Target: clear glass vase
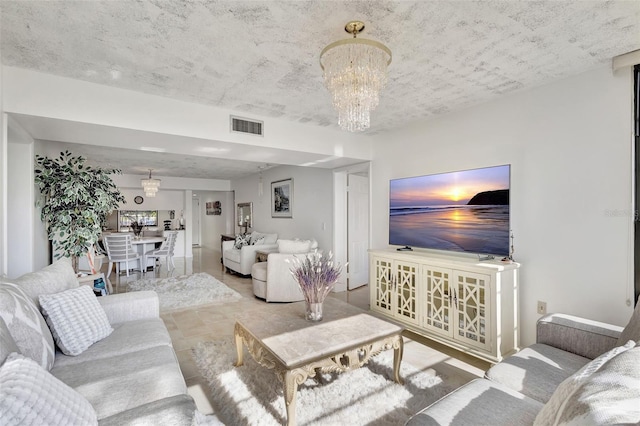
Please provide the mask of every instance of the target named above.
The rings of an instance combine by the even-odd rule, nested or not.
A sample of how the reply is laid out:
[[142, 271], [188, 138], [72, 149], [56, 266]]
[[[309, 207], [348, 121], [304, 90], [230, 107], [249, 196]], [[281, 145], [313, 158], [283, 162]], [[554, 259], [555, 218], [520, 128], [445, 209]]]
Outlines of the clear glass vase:
[[305, 316], [306, 320], [315, 322], [323, 319], [323, 302], [316, 303], [312, 303], [305, 301], [305, 309], [306, 307]]

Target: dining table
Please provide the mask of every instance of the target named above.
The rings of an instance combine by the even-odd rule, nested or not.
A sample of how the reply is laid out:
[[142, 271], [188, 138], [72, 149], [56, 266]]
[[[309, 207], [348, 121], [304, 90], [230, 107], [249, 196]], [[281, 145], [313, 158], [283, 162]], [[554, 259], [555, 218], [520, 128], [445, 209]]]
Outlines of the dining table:
[[149, 251], [154, 249], [156, 246], [156, 244], [164, 242], [165, 237], [158, 236], [156, 237], [134, 237], [131, 241], [132, 245], [136, 250], [143, 258], [143, 265], [148, 268], [149, 267], [153, 267], [153, 263], [157, 259], [151, 258], [147, 260], [144, 260], [144, 254]]

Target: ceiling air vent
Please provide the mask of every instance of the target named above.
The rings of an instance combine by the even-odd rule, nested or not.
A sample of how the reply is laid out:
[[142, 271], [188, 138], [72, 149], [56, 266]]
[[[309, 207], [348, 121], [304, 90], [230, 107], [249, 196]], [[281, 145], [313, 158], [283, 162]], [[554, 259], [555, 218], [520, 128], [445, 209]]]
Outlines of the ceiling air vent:
[[231, 116], [231, 131], [236, 132], [245, 133], [263, 136], [263, 122], [255, 120], [250, 120], [243, 118]]

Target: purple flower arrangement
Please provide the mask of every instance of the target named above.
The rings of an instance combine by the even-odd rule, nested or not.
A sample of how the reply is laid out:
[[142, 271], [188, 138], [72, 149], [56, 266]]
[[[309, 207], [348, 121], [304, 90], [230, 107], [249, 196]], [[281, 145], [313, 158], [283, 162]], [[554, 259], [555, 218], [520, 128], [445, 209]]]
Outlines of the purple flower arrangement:
[[290, 270], [293, 276], [298, 283], [308, 304], [322, 303], [327, 295], [334, 287], [342, 271], [342, 265], [333, 261], [333, 253], [329, 252], [328, 256], [324, 256], [321, 252], [316, 251], [308, 254], [303, 258], [295, 257], [289, 262], [294, 265]]

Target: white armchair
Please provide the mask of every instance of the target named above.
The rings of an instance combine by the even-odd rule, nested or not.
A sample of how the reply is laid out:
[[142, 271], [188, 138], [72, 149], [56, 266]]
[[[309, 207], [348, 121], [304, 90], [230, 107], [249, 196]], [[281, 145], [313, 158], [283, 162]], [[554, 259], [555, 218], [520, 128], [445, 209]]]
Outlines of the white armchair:
[[[257, 232], [252, 232], [249, 244], [243, 246], [239, 249], [234, 247], [235, 241], [222, 241], [223, 259], [223, 264], [226, 269], [234, 271], [242, 275], [247, 275], [251, 274], [251, 268], [255, 262], [257, 250], [272, 250], [278, 247], [276, 243], [277, 239], [277, 234], [265, 234]], [[257, 244], [250, 244], [254, 242]]]
[[[254, 295], [259, 298], [263, 299], [267, 302], [292, 302], [305, 300], [300, 288], [290, 271], [293, 266], [292, 259], [297, 257], [302, 260], [308, 254], [313, 252], [317, 247], [315, 240], [298, 241], [282, 240], [278, 240], [278, 246], [280, 252], [268, 254], [267, 261], [263, 262], [255, 263], [252, 268], [252, 280]], [[282, 253], [284, 251], [289, 253]]]

